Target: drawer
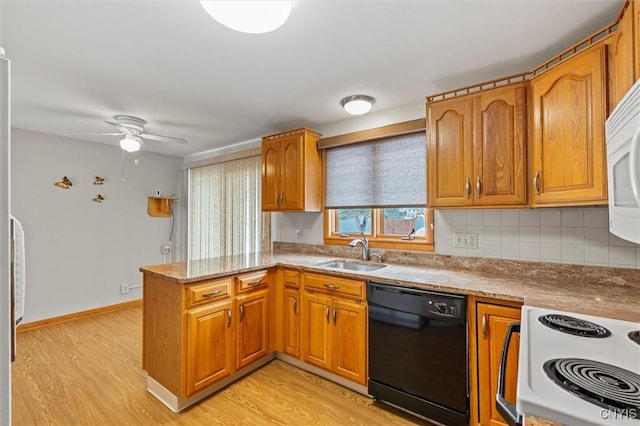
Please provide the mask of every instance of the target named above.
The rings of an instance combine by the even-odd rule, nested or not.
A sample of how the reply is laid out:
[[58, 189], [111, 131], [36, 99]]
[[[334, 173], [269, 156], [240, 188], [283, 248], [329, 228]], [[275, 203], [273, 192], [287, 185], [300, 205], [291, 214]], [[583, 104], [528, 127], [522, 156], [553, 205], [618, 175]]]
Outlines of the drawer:
[[250, 291], [257, 288], [262, 288], [268, 285], [268, 277], [269, 273], [268, 270], [261, 270], [237, 276], [236, 278], [237, 292], [238, 293]]
[[361, 281], [325, 275], [309, 273], [305, 273], [303, 282], [305, 290], [316, 291], [321, 291], [325, 293], [354, 297], [364, 300], [365, 298], [365, 282]]
[[187, 288], [187, 308], [189, 308], [224, 298], [229, 297], [231, 280], [230, 278], [224, 278], [222, 279], [212, 280], [192, 285]]
[[283, 283], [285, 287], [294, 288], [299, 288], [300, 275], [298, 270], [293, 270], [285, 269], [282, 271], [283, 275]]

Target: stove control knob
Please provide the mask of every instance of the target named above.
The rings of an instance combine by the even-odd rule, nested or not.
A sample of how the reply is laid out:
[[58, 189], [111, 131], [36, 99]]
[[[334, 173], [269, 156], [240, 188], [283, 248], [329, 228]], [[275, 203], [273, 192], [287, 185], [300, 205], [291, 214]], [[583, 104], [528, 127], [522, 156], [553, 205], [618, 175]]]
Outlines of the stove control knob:
[[438, 312], [442, 314], [446, 314], [447, 312], [447, 304], [445, 303], [436, 303], [436, 308]]

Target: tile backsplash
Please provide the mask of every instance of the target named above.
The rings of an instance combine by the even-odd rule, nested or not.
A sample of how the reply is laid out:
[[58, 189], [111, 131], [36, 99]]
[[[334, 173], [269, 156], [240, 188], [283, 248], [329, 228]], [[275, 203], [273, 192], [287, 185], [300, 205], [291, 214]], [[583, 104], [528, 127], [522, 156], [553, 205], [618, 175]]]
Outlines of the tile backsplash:
[[[435, 253], [449, 255], [508, 259], [585, 265], [623, 267], [640, 269], [640, 246], [621, 239], [608, 232], [608, 208], [604, 207], [577, 207], [533, 209], [436, 210], [435, 215]], [[478, 235], [478, 248], [455, 248], [455, 233], [472, 233]]]

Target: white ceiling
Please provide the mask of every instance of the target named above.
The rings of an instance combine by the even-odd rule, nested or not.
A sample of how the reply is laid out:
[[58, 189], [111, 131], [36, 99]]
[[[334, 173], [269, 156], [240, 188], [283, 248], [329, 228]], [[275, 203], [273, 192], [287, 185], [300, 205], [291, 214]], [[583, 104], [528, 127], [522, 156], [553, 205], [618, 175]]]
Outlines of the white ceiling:
[[[273, 33], [257, 35], [239, 33], [225, 28], [208, 16], [197, 1], [103, 0], [0, 0], [0, 42], [12, 64], [12, 126], [52, 134], [108, 132], [114, 129], [103, 122], [117, 114], [136, 115], [148, 121], [147, 132], [189, 139], [187, 146], [149, 141], [144, 150], [182, 156], [246, 141], [267, 134], [302, 126], [316, 127], [348, 118], [338, 103], [343, 96], [362, 93], [376, 97], [375, 112], [423, 102], [426, 95], [530, 69], [615, 19], [624, 0], [342, 0], [295, 1], [288, 23]], [[77, 137], [117, 145], [119, 137]]]

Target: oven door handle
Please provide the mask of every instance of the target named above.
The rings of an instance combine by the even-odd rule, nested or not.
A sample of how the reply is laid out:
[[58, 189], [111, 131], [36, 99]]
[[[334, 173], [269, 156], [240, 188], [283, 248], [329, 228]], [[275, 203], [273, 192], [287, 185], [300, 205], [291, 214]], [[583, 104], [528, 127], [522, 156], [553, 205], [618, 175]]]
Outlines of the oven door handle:
[[510, 426], [522, 426], [522, 416], [517, 413], [516, 407], [505, 399], [505, 374], [507, 361], [508, 351], [512, 334], [520, 332], [520, 323], [516, 322], [509, 325], [503, 346], [498, 378], [498, 387], [496, 397], [496, 409]]

